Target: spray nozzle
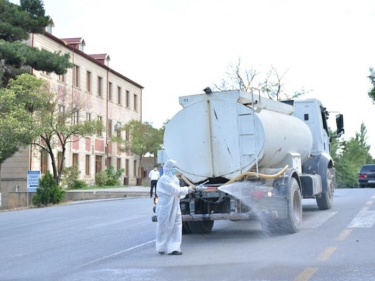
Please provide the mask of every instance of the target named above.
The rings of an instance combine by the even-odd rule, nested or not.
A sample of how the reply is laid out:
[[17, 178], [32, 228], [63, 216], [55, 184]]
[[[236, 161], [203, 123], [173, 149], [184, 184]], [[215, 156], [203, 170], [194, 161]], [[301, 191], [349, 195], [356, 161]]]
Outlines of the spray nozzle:
[[205, 191], [206, 187], [203, 185], [209, 182], [209, 180], [206, 181], [196, 186], [196, 190], [199, 191]]

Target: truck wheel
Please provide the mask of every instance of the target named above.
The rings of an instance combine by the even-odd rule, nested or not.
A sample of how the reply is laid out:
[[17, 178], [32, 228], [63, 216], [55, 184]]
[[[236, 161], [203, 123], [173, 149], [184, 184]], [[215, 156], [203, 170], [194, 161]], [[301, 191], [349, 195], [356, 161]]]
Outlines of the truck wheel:
[[333, 195], [335, 187], [335, 181], [331, 169], [328, 169], [327, 172], [327, 180], [326, 178], [327, 184], [327, 190], [321, 193], [320, 197], [317, 197], [316, 200], [318, 206], [320, 210], [324, 210], [331, 209], [333, 204]]
[[302, 222], [302, 201], [301, 192], [297, 181], [295, 178], [291, 178], [288, 195], [288, 217], [282, 225], [286, 225], [283, 229], [285, 233], [294, 233], [298, 232], [301, 226]]
[[270, 234], [275, 234], [294, 233], [298, 232], [301, 226], [302, 220], [302, 199], [300, 189], [297, 181], [295, 178], [291, 178], [290, 184], [288, 188], [288, 201], [287, 199], [288, 205], [287, 207], [288, 211], [288, 217], [285, 219], [261, 218], [260, 222], [262, 229]]
[[191, 231], [187, 222], [182, 222], [182, 234], [190, 234], [191, 232]]
[[210, 233], [212, 230], [214, 223], [214, 221], [191, 221], [187, 222], [190, 229], [192, 233], [199, 234], [203, 234]]

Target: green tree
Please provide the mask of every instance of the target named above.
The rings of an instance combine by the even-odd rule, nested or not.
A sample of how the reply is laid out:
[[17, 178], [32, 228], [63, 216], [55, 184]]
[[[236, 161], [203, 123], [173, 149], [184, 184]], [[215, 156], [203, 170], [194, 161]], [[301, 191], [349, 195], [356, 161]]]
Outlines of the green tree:
[[356, 132], [355, 137], [353, 137], [348, 140], [343, 140], [338, 143], [338, 147], [337, 152], [334, 158], [336, 166], [337, 172], [337, 182], [339, 187], [350, 187], [352, 188], [357, 186], [357, 174], [360, 168], [364, 164], [369, 163], [373, 163], [372, 157], [370, 153], [370, 145], [366, 144], [367, 135], [367, 131], [366, 127], [362, 122], [360, 132]]
[[287, 70], [281, 74], [277, 71], [275, 67], [271, 66], [269, 71], [264, 78], [257, 79], [260, 74], [261, 73], [251, 67], [250, 69], [244, 68], [241, 64], [241, 59], [239, 58], [236, 64], [229, 64], [226, 74], [227, 77], [221, 80], [221, 82], [217, 84], [213, 84], [213, 88], [220, 91], [233, 90], [241, 90], [245, 91], [250, 92], [254, 89], [258, 89], [260, 93], [261, 93], [267, 96], [271, 99], [277, 100], [284, 99], [291, 99], [296, 98], [302, 95], [308, 93], [303, 89], [302, 89], [291, 94], [285, 93], [285, 86], [283, 82], [283, 79], [287, 72]]
[[151, 123], [147, 122], [143, 122], [135, 120], [132, 120], [118, 130], [126, 132], [127, 137], [124, 139], [120, 137], [113, 137], [112, 140], [113, 141], [121, 144], [121, 151], [129, 151], [136, 155], [140, 156], [140, 167], [142, 167], [142, 160], [144, 156], [148, 153], [155, 155], [157, 155], [157, 151], [161, 149], [163, 141], [163, 134], [164, 130], [163, 128], [159, 130], [153, 127]]
[[[24, 73], [30, 73], [32, 68], [36, 70], [65, 74], [72, 65], [69, 61], [69, 54], [53, 53], [33, 47], [27, 45], [30, 33], [43, 34], [46, 27], [49, 23], [50, 19], [45, 13], [43, 1], [39, 0], [21, 0], [19, 5], [11, 3], [7, 0], [0, 0], [0, 102], [0, 115], [1, 120], [0, 127], [0, 164], [15, 154], [20, 147], [28, 145], [34, 141], [40, 145], [39, 137], [44, 138], [52, 133], [41, 131], [44, 125], [41, 121], [45, 121], [41, 114], [48, 108], [52, 108], [55, 104], [51, 103], [52, 95], [47, 91], [48, 87], [41, 82], [28, 76], [22, 76], [16, 83], [12, 80]], [[42, 142], [48, 146], [48, 151], [52, 151], [52, 146], [48, 142]], [[55, 180], [58, 174], [54, 169]], [[37, 121], [33, 121], [34, 117]]]
[[372, 100], [374, 104], [375, 102], [375, 70], [372, 68], [370, 68], [370, 75], [367, 77], [369, 78], [372, 85], [372, 88], [369, 90], [368, 95]]
[[[14, 155], [19, 149], [19, 147], [23, 145], [16, 134], [10, 133], [11, 132], [15, 131], [14, 124], [18, 124], [18, 120], [15, 120], [11, 115], [7, 118], [3, 118], [3, 114], [0, 113], [0, 175], [1, 173], [1, 164], [6, 160]], [[1, 102], [1, 97], [0, 99], [0, 104]], [[0, 106], [1, 108], [1, 103]]]
[[[28, 145], [32, 139], [29, 126], [30, 126], [32, 120], [34, 108], [36, 109], [42, 106], [43, 100], [42, 94], [38, 94], [42, 86], [42, 82], [30, 75], [24, 74], [27, 76], [21, 75], [19, 80], [11, 80], [7, 88], [0, 88], [0, 164], [14, 155], [14, 153], [18, 151], [20, 147]], [[32, 100], [34, 103], [27, 102], [27, 100]]]
[[[83, 137], [91, 136], [104, 129], [103, 123], [98, 119], [90, 121], [82, 121], [83, 117], [79, 114], [86, 108], [85, 104], [86, 102], [81, 94], [77, 93], [72, 96], [66, 92], [57, 94], [52, 92], [47, 101], [48, 106], [39, 111], [39, 113], [33, 118], [32, 131], [37, 132], [38, 136], [32, 144], [37, 147], [39, 147], [41, 151], [46, 151], [50, 157], [54, 179], [59, 183], [65, 163], [64, 164], [66, 149], [70, 143], [79, 141]], [[57, 146], [58, 143], [61, 148], [61, 162], [57, 164], [57, 154], [54, 148]]]
[[[26, 145], [30, 144], [39, 149], [40, 152], [46, 151], [50, 157], [54, 179], [58, 184], [61, 177], [64, 166], [65, 153], [68, 144], [77, 141], [82, 137], [92, 135], [99, 131], [103, 130], [104, 126], [99, 120], [80, 122], [80, 114], [86, 103], [85, 99], [78, 92], [72, 95], [62, 91], [55, 93], [49, 86], [47, 82], [28, 74], [23, 74], [14, 79], [10, 80], [8, 88], [1, 91], [1, 113], [3, 118], [9, 123], [14, 122], [15, 128], [20, 128], [18, 141], [22, 144]], [[58, 143], [62, 151], [61, 163], [57, 163], [56, 147]], [[17, 118], [8, 119], [16, 114]]]
[[[8, 132], [12, 132], [13, 128], [13, 124], [16, 123], [16, 120], [12, 120], [12, 118], [10, 118], [6, 120], [2, 118], [1, 113], [0, 116], [0, 189], [1, 187], [1, 175], [2, 165], [6, 159], [10, 158], [11, 157], [18, 151], [20, 146], [22, 145], [15, 134], [11, 134]], [[0, 102], [0, 108], [1, 106], [1, 100]]]
[[60, 52], [53, 53], [33, 47], [29, 46], [24, 43], [29, 37], [29, 33], [43, 34], [45, 28], [49, 23], [50, 19], [45, 13], [43, 1], [39, 0], [21, 0], [19, 5], [11, 3], [7, 0], [0, 0], [0, 59], [2, 62], [0, 68], [0, 76], [1, 80], [0, 87], [6, 87], [10, 80], [20, 74], [30, 72], [30, 67], [34, 69], [49, 72], [54, 72], [60, 75], [66, 73], [68, 68], [73, 67], [69, 60], [69, 54], [63, 54]]

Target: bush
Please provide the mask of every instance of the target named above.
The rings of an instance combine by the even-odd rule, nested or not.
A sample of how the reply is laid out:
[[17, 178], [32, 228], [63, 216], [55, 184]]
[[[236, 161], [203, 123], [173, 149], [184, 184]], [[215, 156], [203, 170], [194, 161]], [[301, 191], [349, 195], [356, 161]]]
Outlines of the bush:
[[47, 205], [51, 203], [53, 204], [57, 204], [63, 201], [65, 193], [62, 189], [59, 188], [56, 182], [53, 177], [49, 171], [47, 171], [45, 175], [39, 180], [39, 186], [36, 191], [36, 194], [33, 196], [32, 201], [34, 205], [39, 207], [43, 205]]
[[68, 188], [71, 189], [83, 189], [88, 187], [88, 185], [85, 181], [81, 180], [74, 180], [72, 185]]
[[124, 169], [120, 169], [116, 171], [115, 170], [113, 166], [111, 166], [106, 170], [105, 170], [107, 174], [107, 180], [106, 184], [107, 186], [111, 186], [120, 185], [121, 183], [119, 179], [124, 171]]
[[76, 166], [68, 167], [64, 168], [63, 173], [62, 185], [64, 188], [71, 189], [79, 189], [84, 188], [88, 186], [87, 183], [81, 180], [79, 180], [79, 176], [80, 172], [77, 166], [75, 165]]
[[110, 166], [109, 168], [104, 171], [101, 172], [96, 174], [95, 177], [95, 184], [99, 186], [112, 186], [121, 185], [121, 183], [119, 179], [124, 171], [124, 169], [120, 169], [116, 171], [115, 170], [113, 166]]
[[98, 186], [105, 186], [107, 181], [107, 173], [104, 171], [100, 172], [95, 175], [95, 184]]

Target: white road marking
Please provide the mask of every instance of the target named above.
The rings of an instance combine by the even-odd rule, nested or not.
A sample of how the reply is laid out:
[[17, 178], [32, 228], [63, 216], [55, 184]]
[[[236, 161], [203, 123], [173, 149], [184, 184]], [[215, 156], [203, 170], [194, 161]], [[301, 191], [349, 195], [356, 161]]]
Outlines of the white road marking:
[[348, 228], [368, 228], [372, 227], [375, 223], [375, 211], [360, 211], [356, 216], [349, 224], [347, 227]]

